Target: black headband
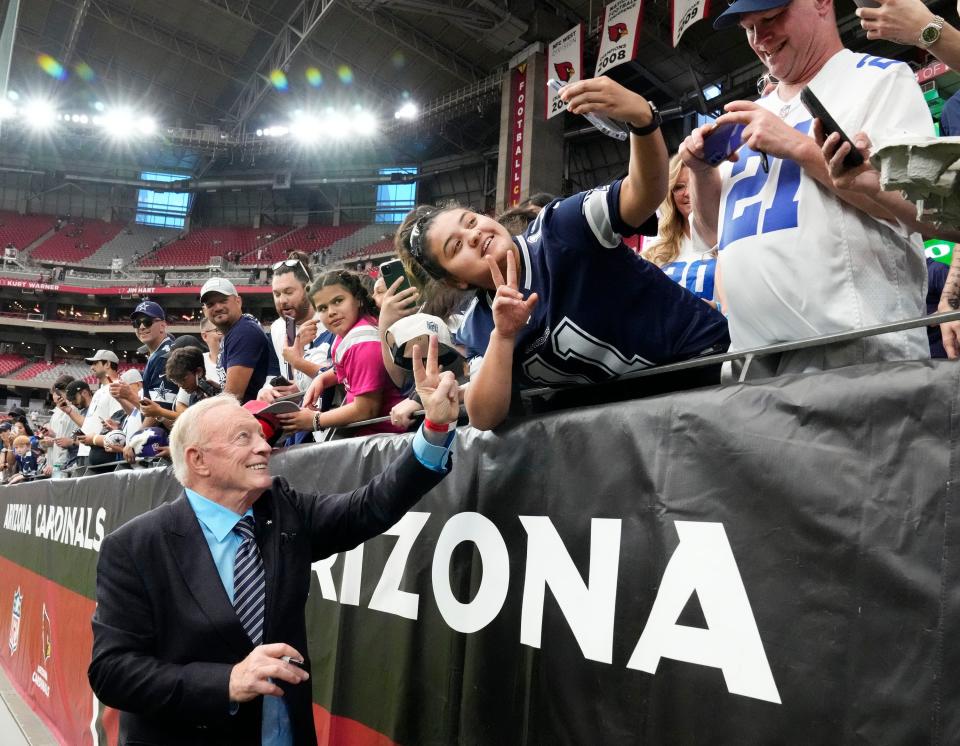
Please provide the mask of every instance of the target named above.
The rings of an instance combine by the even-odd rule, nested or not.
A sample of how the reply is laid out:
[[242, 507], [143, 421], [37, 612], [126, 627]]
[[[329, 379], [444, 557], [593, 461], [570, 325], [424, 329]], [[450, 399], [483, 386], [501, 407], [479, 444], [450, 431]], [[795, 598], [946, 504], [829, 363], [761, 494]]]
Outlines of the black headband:
[[423, 215], [415, 222], [410, 234], [409, 242], [411, 255], [430, 276], [436, 280], [441, 280], [445, 278], [442, 272], [438, 272], [433, 261], [424, 261], [425, 249], [425, 240], [426, 228], [425, 224], [437, 214], [440, 210], [433, 210]]

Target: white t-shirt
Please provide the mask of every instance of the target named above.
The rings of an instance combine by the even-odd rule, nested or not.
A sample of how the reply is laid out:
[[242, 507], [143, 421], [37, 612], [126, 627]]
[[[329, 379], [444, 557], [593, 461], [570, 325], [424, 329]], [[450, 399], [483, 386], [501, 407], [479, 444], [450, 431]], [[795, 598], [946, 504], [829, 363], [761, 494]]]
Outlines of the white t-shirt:
[[[103, 422], [117, 412], [122, 410], [120, 403], [109, 394], [109, 384], [101, 386], [94, 392], [83, 423], [81, 427], [82, 432], [87, 435], [100, 433], [103, 427]], [[90, 447], [82, 443], [78, 447], [78, 457], [88, 456], [90, 452]]]
[[210, 352], [204, 352], [203, 356], [205, 367], [205, 377], [211, 382], [220, 385], [220, 380], [217, 365], [216, 358], [212, 356]]
[[[285, 318], [281, 316], [271, 324], [270, 333], [273, 344], [279, 363], [281, 375], [289, 380], [287, 363], [283, 357], [283, 349], [287, 346], [286, 327]], [[323, 344], [305, 350], [304, 355], [305, 359], [315, 364], [327, 367], [332, 364], [329, 344]], [[306, 390], [314, 378], [303, 372], [293, 368], [293, 380], [302, 392]], [[296, 328], [299, 333], [299, 324]]]
[[[76, 425], [66, 412], [58, 407], [52, 412], [48, 426], [54, 438], [70, 437], [76, 431]], [[47, 456], [47, 463], [52, 464], [62, 463], [66, 461], [66, 449], [54, 444], [48, 449]]]
[[[738, 162], [721, 165], [722, 187], [718, 233], [721, 265], [733, 351], [921, 316], [925, 313], [926, 274], [922, 245], [917, 234], [911, 236], [899, 225], [877, 220], [840, 200], [801, 170], [796, 162], [769, 157], [769, 173], [762, 172], [760, 155], [744, 146]], [[809, 85], [848, 136], [864, 130], [875, 141], [896, 134], [930, 135], [933, 131], [931, 115], [907, 64], [844, 50], [831, 57]], [[927, 358], [930, 354], [924, 328], [862, 340], [861, 361]], [[811, 136], [812, 118], [798, 97], [783, 102], [775, 91], [757, 102], [798, 130]]]

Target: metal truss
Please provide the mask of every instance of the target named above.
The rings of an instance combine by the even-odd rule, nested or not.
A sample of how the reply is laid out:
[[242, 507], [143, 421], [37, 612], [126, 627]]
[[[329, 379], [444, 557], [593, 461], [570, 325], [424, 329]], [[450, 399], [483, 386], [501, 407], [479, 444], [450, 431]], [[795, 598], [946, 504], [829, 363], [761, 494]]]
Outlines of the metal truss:
[[250, 0], [194, 0], [201, 4], [221, 11], [235, 20], [243, 21], [251, 28], [263, 31], [270, 31], [282, 25], [283, 21], [252, 4]]
[[80, 0], [75, 11], [67, 41], [64, 47], [63, 58], [62, 62], [64, 66], [68, 66], [72, 60], [81, 29], [90, 6], [90, 0]]
[[275, 69], [287, 71], [293, 57], [309, 38], [319, 25], [322, 19], [334, 4], [334, 0], [302, 0], [287, 21], [275, 36], [271, 45], [260, 61], [255, 72], [251, 76], [229, 109], [229, 118], [231, 125], [231, 133], [236, 134], [243, 131], [246, 121], [272, 87], [268, 74]]
[[[110, 26], [156, 46], [230, 80], [244, 84], [247, 79], [237, 77], [235, 72], [239, 65], [239, 61], [225, 55], [218, 49], [192, 38], [181, 30], [163, 25], [152, 17], [138, 12], [130, 5], [122, 5], [103, 0], [80, 0], [75, 17], [74, 28], [79, 31], [76, 20], [82, 7], [87, 6], [94, 17]], [[71, 37], [72, 43], [76, 45], [76, 40]]]
[[522, 37], [528, 29], [528, 24], [490, 0], [471, 0], [469, 8], [456, 6], [448, 2], [436, 2], [432, 0], [375, 0], [365, 3], [367, 8], [395, 8], [409, 12], [443, 19], [454, 25], [466, 34], [488, 48], [498, 52], [505, 50], [515, 51], [523, 46]]
[[465, 82], [471, 83], [483, 77], [487, 73], [483, 69], [462, 59], [462, 54], [437, 42], [411, 24], [384, 10], [365, 8], [353, 3], [345, 2], [340, 7], [366, 22], [391, 39], [421, 56], [439, 69], [443, 70]]
[[[142, 81], [143, 85], [134, 90], [110, 71], [119, 69], [113, 58], [90, 54], [84, 54], [85, 59], [91, 63], [96, 63], [98, 77], [104, 82], [138, 97], [148, 94], [154, 88], [167, 92], [185, 102], [185, 107], [198, 121], [209, 120], [212, 113], [220, 115], [224, 113], [216, 103], [206, 100], [195, 91], [189, 92], [175, 88], [158, 80], [159, 70], [152, 76], [124, 67], [123, 72], [132, 78]], [[17, 45], [35, 54], [48, 53], [50, 48], [62, 42], [47, 37], [27, 27], [22, 26], [17, 30], [21, 33], [18, 38]], [[38, 43], [31, 43], [27, 36], [37, 39]], [[206, 110], [198, 109], [197, 104], [202, 105]]]
[[415, 121], [409, 122], [397, 120], [385, 127], [384, 131], [389, 134], [412, 127], [421, 127], [426, 120], [435, 123], [442, 123], [483, 105], [490, 100], [499, 100], [504, 71], [499, 70], [482, 79], [460, 89], [445, 94], [424, 106]]

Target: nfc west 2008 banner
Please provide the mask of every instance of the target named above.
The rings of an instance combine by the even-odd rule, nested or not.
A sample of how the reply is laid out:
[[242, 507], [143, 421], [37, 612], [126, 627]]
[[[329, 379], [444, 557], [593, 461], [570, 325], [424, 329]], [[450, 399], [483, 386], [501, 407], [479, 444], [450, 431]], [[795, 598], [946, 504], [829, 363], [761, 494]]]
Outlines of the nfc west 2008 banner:
[[[583, 67], [583, 24], [579, 24], [553, 41], [548, 48], [546, 63], [546, 80], [554, 79], [563, 85], [581, 80]], [[549, 119], [566, 110], [566, 105], [561, 101], [557, 92], [548, 86], [546, 100], [546, 118]]]

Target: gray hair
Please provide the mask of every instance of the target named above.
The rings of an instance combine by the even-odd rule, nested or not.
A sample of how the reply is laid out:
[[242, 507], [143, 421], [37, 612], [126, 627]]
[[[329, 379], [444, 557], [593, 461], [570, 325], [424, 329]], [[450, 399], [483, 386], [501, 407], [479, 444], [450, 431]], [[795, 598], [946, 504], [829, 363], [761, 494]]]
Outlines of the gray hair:
[[205, 399], [192, 405], [177, 418], [171, 431], [169, 439], [170, 455], [175, 476], [178, 481], [185, 486], [190, 476], [185, 457], [185, 452], [189, 447], [198, 445], [206, 440], [203, 425], [204, 415], [211, 409], [226, 406], [241, 407], [238, 401], [232, 394], [224, 393], [219, 395]]

